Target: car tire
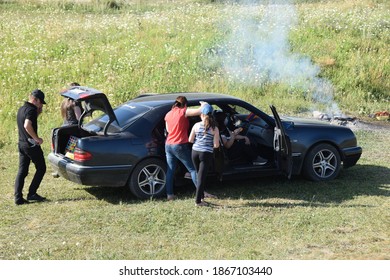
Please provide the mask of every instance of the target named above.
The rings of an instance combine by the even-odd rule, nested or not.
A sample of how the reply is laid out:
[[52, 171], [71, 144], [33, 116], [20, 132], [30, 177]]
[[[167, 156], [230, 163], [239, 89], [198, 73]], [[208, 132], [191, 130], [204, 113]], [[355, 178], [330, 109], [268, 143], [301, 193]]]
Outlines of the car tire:
[[138, 198], [145, 199], [155, 197], [159, 197], [165, 194], [166, 180], [166, 176], [167, 166], [165, 162], [160, 159], [155, 158], [151, 158], [142, 161], [135, 167], [132, 173], [128, 184], [131, 192]]
[[337, 149], [333, 146], [329, 144], [323, 143], [315, 146], [310, 150], [305, 159], [303, 167], [303, 173], [306, 178], [312, 181], [326, 181], [331, 180], [337, 177], [340, 171], [341, 166], [341, 162], [340, 155]]

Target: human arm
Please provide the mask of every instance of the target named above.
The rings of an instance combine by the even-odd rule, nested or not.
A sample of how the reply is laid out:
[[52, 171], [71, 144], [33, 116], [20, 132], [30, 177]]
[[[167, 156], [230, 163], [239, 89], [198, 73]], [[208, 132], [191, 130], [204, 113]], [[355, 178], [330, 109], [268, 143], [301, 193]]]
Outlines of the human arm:
[[195, 109], [191, 108], [187, 108], [185, 114], [186, 117], [197, 116], [199, 116], [201, 113], [202, 107], [209, 103], [201, 101], [200, 103], [201, 105], [200, 107]]
[[234, 143], [235, 139], [235, 135], [232, 131], [228, 130], [229, 136], [228, 138], [227, 136], [222, 134], [221, 137], [222, 142], [225, 148], [229, 149]]
[[196, 128], [198, 125], [198, 123], [197, 123], [192, 127], [189, 137], [189, 141], [190, 143], [194, 143], [195, 139]]
[[229, 136], [229, 137], [224, 136], [226, 135], [221, 135], [222, 142], [225, 148], [229, 149], [233, 145], [236, 140], [240, 140], [243, 139], [245, 140], [245, 144], [249, 145], [250, 143], [249, 137], [238, 134], [242, 131], [242, 128], [238, 128], [233, 131], [228, 130]]
[[250, 145], [250, 141], [248, 137], [247, 136], [239, 135], [240, 134], [236, 135], [235, 139], [237, 140], [241, 140], [243, 139], [245, 140], [245, 144], [248, 145]]
[[214, 132], [214, 136], [213, 140], [214, 148], [218, 148], [220, 145], [220, 136], [218, 127], [215, 127]]
[[240, 127], [240, 128], [235, 129], [232, 133], [235, 137], [234, 136], [235, 140], [245, 140], [245, 144], [248, 145], [250, 145], [250, 141], [248, 137], [246, 136], [240, 135], [240, 134], [243, 130], [244, 129]]
[[165, 122], [166, 131], [169, 135], [170, 132], [169, 129], [168, 124], [169, 123]]
[[36, 132], [35, 132], [33, 127], [32, 124], [31, 120], [27, 119], [25, 119], [24, 124], [24, 128], [27, 132], [32, 138], [35, 141], [40, 145], [43, 143], [43, 139], [39, 137], [38, 136]]

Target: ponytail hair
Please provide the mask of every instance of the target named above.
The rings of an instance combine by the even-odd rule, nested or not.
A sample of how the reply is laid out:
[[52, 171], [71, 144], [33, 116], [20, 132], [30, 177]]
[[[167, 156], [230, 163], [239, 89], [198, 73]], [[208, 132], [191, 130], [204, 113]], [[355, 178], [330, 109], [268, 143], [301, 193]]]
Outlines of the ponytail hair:
[[204, 123], [205, 129], [204, 128], [204, 133], [205, 135], [210, 128], [215, 129], [215, 128], [217, 125], [217, 123], [213, 115], [212, 114], [212, 113], [208, 114], [203, 116], [205, 116], [204, 119]]
[[172, 107], [172, 109], [176, 107], [181, 108], [182, 108], [186, 107], [188, 102], [186, 97], [184, 96], [178, 96], [175, 101], [175, 102]]

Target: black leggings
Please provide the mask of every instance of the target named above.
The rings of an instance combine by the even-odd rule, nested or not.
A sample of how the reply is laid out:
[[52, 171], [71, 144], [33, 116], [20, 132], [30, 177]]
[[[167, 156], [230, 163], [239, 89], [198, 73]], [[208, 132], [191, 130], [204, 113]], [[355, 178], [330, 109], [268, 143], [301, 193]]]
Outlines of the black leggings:
[[207, 152], [201, 152], [193, 150], [192, 151], [192, 160], [194, 165], [197, 172], [197, 176], [196, 197], [196, 203], [200, 203], [201, 201], [204, 197], [204, 190], [206, 179], [207, 174], [213, 159], [213, 153]]

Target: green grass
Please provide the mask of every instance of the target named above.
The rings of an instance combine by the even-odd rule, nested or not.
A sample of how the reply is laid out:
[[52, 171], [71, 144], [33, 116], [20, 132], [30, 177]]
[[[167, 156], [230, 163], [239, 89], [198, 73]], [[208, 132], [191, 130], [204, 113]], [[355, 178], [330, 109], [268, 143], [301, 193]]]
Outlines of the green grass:
[[[14, 146], [3, 147], [0, 165], [0, 210], [3, 214], [0, 219], [0, 259], [216, 259], [389, 259], [389, 193], [390, 171], [388, 139], [390, 135], [389, 130], [376, 132], [361, 130], [356, 132], [364, 151], [358, 165], [342, 171], [339, 178], [329, 183], [313, 183], [300, 178], [286, 179], [274, 177], [260, 179], [210, 184], [209, 190], [220, 198], [211, 200], [213, 206], [206, 208], [194, 207], [194, 188], [188, 185], [177, 189], [178, 200], [170, 203], [162, 199], [142, 201], [135, 199], [126, 188], [112, 188], [80, 186], [60, 178], [52, 178], [49, 169], [40, 188], [40, 193], [48, 197], [48, 202], [17, 206], [13, 205], [13, 184], [17, 169], [17, 152]], [[32, 177], [31, 173], [26, 181], [28, 185]]]
[[[107, 92], [112, 105], [117, 105], [143, 92], [202, 91], [232, 94], [264, 108], [272, 102], [281, 113], [306, 113], [313, 109], [312, 93], [298, 84], [265, 80], [258, 83], [245, 83], [231, 78], [221, 64], [224, 51], [231, 51], [223, 45], [233, 32], [235, 20], [243, 15], [253, 15], [260, 22], [266, 10], [256, 10], [234, 4], [223, 5], [222, 1], [21, 1], [3, 1], [0, 6], [0, 178], [0, 259], [293, 259], [389, 259], [389, 186], [390, 178], [389, 129], [377, 132], [362, 130], [356, 131], [359, 143], [365, 151], [357, 166], [342, 171], [339, 178], [329, 183], [312, 183], [296, 177], [291, 181], [275, 177], [210, 185], [209, 191], [219, 196], [212, 207], [199, 209], [194, 206], [194, 189], [190, 187], [177, 189], [179, 199], [171, 203], [161, 200], [140, 201], [132, 197], [126, 189], [80, 186], [64, 180], [51, 178], [50, 166], [39, 191], [50, 201], [16, 207], [13, 202], [13, 186], [18, 164], [16, 118], [16, 111], [31, 90], [38, 87], [46, 93], [48, 103], [39, 119], [39, 135], [44, 138], [43, 150], [48, 155], [51, 129], [61, 124], [59, 109], [61, 98], [58, 93], [67, 83], [75, 81]], [[387, 1], [356, 0], [352, 1], [297, 1], [296, 12], [299, 16], [297, 23], [289, 34], [290, 53], [301, 55], [319, 68], [318, 78], [329, 80], [334, 88], [334, 100], [342, 111], [364, 119], [371, 113], [389, 109], [389, 5]], [[263, 39], [267, 32], [260, 32], [259, 40]], [[26, 180], [26, 189], [31, 179], [31, 173]], [[236, 53], [238, 58], [245, 58], [245, 54]]]
[[[363, 118], [375, 112], [389, 110], [390, 91], [389, 58], [389, 4], [385, 1], [364, 0], [344, 1], [297, 1], [297, 6], [289, 5], [281, 9], [281, 17], [276, 24], [271, 20], [273, 9], [267, 9], [267, 5], [256, 6], [238, 5], [236, 1], [197, 1], [193, 0], [161, 1], [60, 1], [11, 0], [0, 2], [0, 79], [2, 83], [0, 89], [0, 143], [12, 143], [16, 142], [15, 119], [16, 111], [21, 103], [34, 88], [41, 88], [47, 95], [48, 102], [41, 120], [41, 133], [47, 141], [51, 128], [60, 124], [59, 107], [61, 100], [58, 92], [70, 82], [75, 81], [104, 91], [115, 106], [143, 92], [169, 92], [198, 91], [226, 93], [240, 97], [267, 110], [269, 104], [274, 104], [281, 113], [302, 113], [317, 109], [325, 110], [335, 104], [342, 112]], [[260, 62], [270, 57], [279, 62], [277, 73], [282, 78], [272, 79], [269, 75], [274, 71], [269, 64], [253, 72], [252, 59], [260, 58]], [[333, 87], [326, 101], [316, 98], [318, 81], [328, 81]], [[266, 48], [271, 49], [281, 47], [274, 38], [285, 32], [285, 45], [281, 53], [273, 51], [267, 56], [258, 55]], [[305, 65], [310, 69], [302, 72], [304, 77], [294, 76], [295, 68]], [[285, 23], [295, 21], [290, 27], [284, 26], [283, 32], [277, 29]], [[243, 38], [234, 37], [248, 32], [250, 36]], [[232, 63], [247, 63], [239, 66]]]

